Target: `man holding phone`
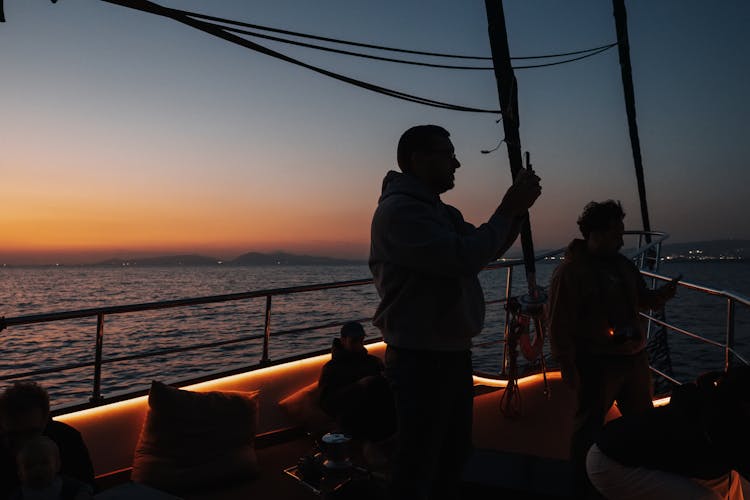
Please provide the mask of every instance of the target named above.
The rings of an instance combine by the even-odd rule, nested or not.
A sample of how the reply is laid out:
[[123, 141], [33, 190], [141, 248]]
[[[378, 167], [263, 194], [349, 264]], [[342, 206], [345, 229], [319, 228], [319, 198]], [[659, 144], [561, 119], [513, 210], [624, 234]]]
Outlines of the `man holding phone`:
[[676, 279], [655, 290], [649, 289], [635, 264], [619, 252], [623, 245], [624, 213], [619, 202], [609, 201], [588, 203], [577, 222], [584, 239], [575, 239], [568, 247], [564, 261], [554, 272], [550, 287], [549, 323], [552, 352], [560, 364], [563, 379], [576, 393], [576, 410], [571, 447], [571, 457], [577, 472], [576, 485], [579, 490], [587, 487], [584, 462], [587, 452], [603, 425], [607, 412], [616, 400], [622, 415], [640, 414], [652, 407], [652, 388], [646, 344], [645, 323], [639, 312], [646, 309], [659, 309], [676, 294]]
[[389, 497], [400, 500], [453, 499], [458, 497], [463, 466], [471, 451], [473, 388], [471, 350], [472, 338], [481, 331], [484, 319], [484, 296], [477, 275], [491, 261], [501, 256], [516, 239], [522, 217], [541, 193], [540, 180], [529, 168], [520, 172], [487, 222], [477, 227], [465, 221], [459, 210], [442, 202], [439, 196], [454, 187], [455, 173], [460, 166], [447, 130], [436, 125], [419, 125], [402, 133], [397, 149], [397, 161], [401, 172], [391, 171], [386, 174], [380, 198], [372, 221], [369, 265], [381, 300], [372, 322], [381, 330], [386, 344], [386, 376], [393, 387], [397, 416], [397, 447]]

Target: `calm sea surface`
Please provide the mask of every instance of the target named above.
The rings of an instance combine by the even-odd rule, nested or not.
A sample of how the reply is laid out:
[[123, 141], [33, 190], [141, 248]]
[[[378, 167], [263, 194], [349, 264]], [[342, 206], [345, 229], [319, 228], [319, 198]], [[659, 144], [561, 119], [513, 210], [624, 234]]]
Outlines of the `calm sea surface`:
[[[119, 305], [347, 280], [370, 277], [366, 265], [356, 266], [183, 267], [113, 268], [90, 267], [0, 268], [0, 314], [7, 317], [115, 305]], [[105, 316], [102, 392], [105, 396], [119, 391], [146, 388], [154, 378], [169, 381], [183, 380], [231, 366], [253, 364], [260, 360], [263, 343], [257, 339], [226, 346], [125, 361], [115, 358], [155, 352], [187, 345], [262, 336], [264, 327], [265, 298], [145, 312]], [[372, 285], [298, 294], [273, 299], [270, 358], [274, 359], [328, 347], [338, 328], [324, 328], [310, 332], [282, 334], [288, 330], [353, 319], [364, 319], [369, 338], [378, 334], [368, 321], [377, 305], [377, 296]], [[1, 332], [0, 376], [67, 365], [91, 363], [94, 358], [96, 317], [9, 328]], [[681, 289], [666, 311], [668, 319], [680, 327], [722, 343], [726, 332], [726, 300]], [[662, 266], [661, 273], [671, 275], [684, 274], [684, 280], [750, 296], [750, 263], [670, 263]], [[725, 356], [722, 350], [673, 333], [669, 336], [675, 376], [688, 381], [700, 372], [721, 367]], [[93, 380], [92, 366], [32, 377], [48, 386], [55, 405], [83, 401], [90, 397]], [[475, 340], [475, 368], [498, 373], [502, 359], [503, 304], [489, 304], [485, 331]], [[750, 357], [750, 311], [738, 305], [736, 313], [737, 348], [746, 360]], [[481, 276], [487, 300], [498, 300], [504, 293], [506, 270], [486, 271]], [[537, 266], [539, 281], [546, 286], [555, 264], [548, 261]], [[514, 289], [521, 294], [525, 286], [522, 269], [514, 272]]]

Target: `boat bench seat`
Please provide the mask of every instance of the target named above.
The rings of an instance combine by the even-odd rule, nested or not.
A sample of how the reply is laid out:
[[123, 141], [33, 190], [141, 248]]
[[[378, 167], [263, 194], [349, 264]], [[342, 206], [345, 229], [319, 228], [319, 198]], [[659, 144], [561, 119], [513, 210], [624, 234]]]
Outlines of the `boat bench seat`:
[[[225, 391], [258, 392], [258, 417], [256, 446], [260, 473], [257, 483], [265, 483], [268, 476], [281, 477], [284, 485], [291, 483], [292, 489], [303, 488], [283, 473], [283, 469], [296, 464], [302, 452], [307, 453], [312, 445], [312, 436], [318, 436], [333, 429], [333, 423], [321, 412], [316, 413], [317, 399], [315, 388], [323, 364], [330, 359], [330, 354], [322, 354], [287, 363], [249, 370], [232, 375], [215, 377], [205, 382], [185, 386], [180, 388], [194, 392]], [[80, 431], [89, 449], [97, 478], [102, 489], [130, 480], [134, 454], [148, 410], [148, 396], [139, 396], [89, 409], [67, 413], [58, 408], [56, 419], [72, 426]], [[369, 352], [382, 357], [386, 346], [381, 342], [367, 345]], [[268, 436], [287, 436], [276, 444], [265, 446]], [[289, 441], [290, 429], [298, 434]], [[294, 449], [293, 442], [298, 442], [299, 449]], [[282, 450], [293, 450], [285, 454]], [[253, 488], [262, 486], [242, 486]]]

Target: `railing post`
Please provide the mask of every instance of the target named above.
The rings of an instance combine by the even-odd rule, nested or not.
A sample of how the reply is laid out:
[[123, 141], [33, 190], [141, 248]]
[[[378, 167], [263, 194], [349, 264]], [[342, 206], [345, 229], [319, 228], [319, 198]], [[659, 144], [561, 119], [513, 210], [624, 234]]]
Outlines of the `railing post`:
[[660, 264], [662, 247], [662, 243], [663, 242], [659, 241], [656, 247], [656, 260], [653, 268], [653, 272], [658, 273], [660, 268]]
[[725, 353], [725, 372], [732, 366], [734, 359], [733, 351], [734, 347], [735, 327], [735, 306], [734, 301], [731, 297], [727, 297], [727, 323], [726, 330]]
[[261, 364], [266, 364], [270, 361], [269, 354], [270, 333], [271, 311], [272, 296], [267, 294], [266, 298], [265, 319], [264, 335], [263, 346], [263, 351], [262, 355]]
[[101, 378], [102, 364], [104, 325], [104, 313], [97, 313], [97, 327], [95, 352], [94, 378], [92, 395], [90, 399], [91, 402], [96, 403], [102, 401], [101, 390]]
[[512, 290], [512, 276], [513, 266], [507, 267], [505, 298], [505, 320], [504, 331], [503, 354], [501, 370], [500, 376], [504, 377], [507, 376], [507, 348], [509, 332], [510, 313], [507, 307], [509, 298], [510, 298]]
[[639, 267], [641, 270], [644, 269], [644, 252], [640, 252], [643, 242], [643, 234], [639, 232], [638, 239], [638, 249], [640, 254], [639, 257]]

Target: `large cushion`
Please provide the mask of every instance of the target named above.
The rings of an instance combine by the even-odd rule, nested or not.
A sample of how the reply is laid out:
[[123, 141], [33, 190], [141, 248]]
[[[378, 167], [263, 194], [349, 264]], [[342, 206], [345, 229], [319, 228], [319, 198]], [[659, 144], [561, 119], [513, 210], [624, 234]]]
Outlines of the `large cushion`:
[[149, 396], [149, 409], [135, 453], [132, 477], [134, 481], [141, 482], [166, 491], [178, 493], [229, 481], [250, 478], [257, 475], [257, 461], [254, 444], [258, 415], [257, 392], [211, 392], [199, 393], [182, 390], [154, 381]]
[[332, 430], [335, 426], [335, 420], [330, 417], [320, 408], [319, 401], [320, 393], [317, 381], [311, 384], [302, 388], [281, 400], [279, 404], [294, 423], [314, 435], [321, 435]]

